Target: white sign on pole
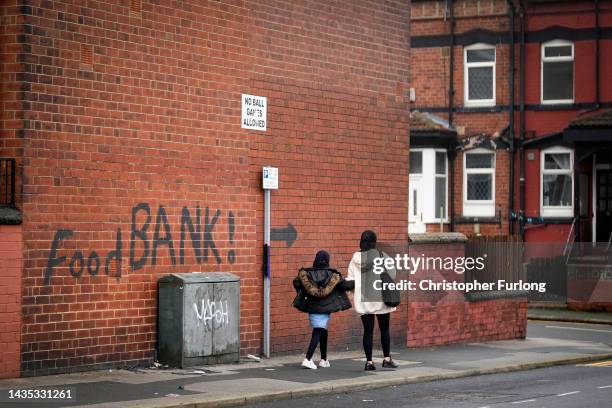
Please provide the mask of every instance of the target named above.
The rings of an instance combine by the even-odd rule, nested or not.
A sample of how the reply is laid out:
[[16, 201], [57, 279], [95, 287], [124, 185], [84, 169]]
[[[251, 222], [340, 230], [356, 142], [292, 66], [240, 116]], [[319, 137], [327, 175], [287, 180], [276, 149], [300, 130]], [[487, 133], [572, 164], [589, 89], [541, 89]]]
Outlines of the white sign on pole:
[[263, 189], [278, 189], [278, 168], [274, 167], [263, 167]]
[[266, 131], [267, 125], [267, 98], [265, 97], [246, 94], [242, 94], [242, 108], [241, 127], [247, 129], [259, 130]]

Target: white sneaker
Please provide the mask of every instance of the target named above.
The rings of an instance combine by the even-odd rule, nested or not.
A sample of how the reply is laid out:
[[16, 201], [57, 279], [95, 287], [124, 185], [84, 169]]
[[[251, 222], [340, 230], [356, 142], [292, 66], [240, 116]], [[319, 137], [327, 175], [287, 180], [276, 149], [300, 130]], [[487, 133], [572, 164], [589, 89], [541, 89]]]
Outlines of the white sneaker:
[[314, 362], [305, 358], [301, 364], [302, 367], [304, 368], [316, 370], [317, 368]]
[[320, 368], [329, 368], [330, 366], [330, 364], [328, 360], [320, 360], [319, 365]]

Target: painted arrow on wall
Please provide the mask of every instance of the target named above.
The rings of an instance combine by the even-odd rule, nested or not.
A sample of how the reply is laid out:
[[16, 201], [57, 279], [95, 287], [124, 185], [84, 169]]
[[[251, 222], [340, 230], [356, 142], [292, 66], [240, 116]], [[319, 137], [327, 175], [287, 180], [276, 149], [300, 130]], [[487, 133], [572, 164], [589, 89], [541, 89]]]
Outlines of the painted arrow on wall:
[[271, 228], [271, 240], [276, 241], [285, 241], [288, 247], [291, 247], [294, 242], [297, 238], [297, 231], [294, 226], [290, 223], [288, 223], [287, 227], [283, 228]]

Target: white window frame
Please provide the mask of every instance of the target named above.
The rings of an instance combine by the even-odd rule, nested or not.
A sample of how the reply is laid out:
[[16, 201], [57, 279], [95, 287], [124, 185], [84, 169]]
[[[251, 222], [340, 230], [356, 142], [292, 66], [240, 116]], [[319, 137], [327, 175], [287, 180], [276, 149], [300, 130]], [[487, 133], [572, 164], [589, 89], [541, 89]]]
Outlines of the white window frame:
[[[482, 148], [477, 148], [464, 152], [463, 163], [463, 216], [482, 217], [491, 217], [495, 216], [495, 205], [496, 167], [496, 151]], [[468, 200], [467, 195], [467, 180], [469, 174], [491, 174], [492, 184], [491, 186], [492, 190], [490, 200]], [[467, 168], [467, 155], [474, 154], [484, 154], [493, 154], [492, 167], [490, 168]]]
[[[543, 217], [574, 217], [574, 211], [574, 150], [563, 146], [555, 146], [547, 149], [542, 149], [540, 153], [540, 215]], [[571, 206], [543, 206], [543, 179], [545, 174], [554, 175], [569, 175], [571, 179]], [[557, 153], [570, 153], [570, 169], [545, 169], [545, 154], [554, 154]]]
[[[569, 104], [574, 103], [575, 99], [575, 60], [574, 43], [566, 40], [553, 40], [541, 44], [541, 75], [540, 88], [541, 104]], [[572, 92], [573, 98], [569, 99], [547, 100], [544, 99], [543, 91], [544, 77], [544, 64], [547, 62], [566, 62], [570, 60], [573, 64], [574, 69], [572, 70], [573, 74], [572, 81]], [[571, 46], [571, 56], [555, 57], [545, 57], [545, 48], [550, 46]]]
[[[479, 43], [464, 47], [464, 105], [468, 107], [484, 107], [495, 106], [496, 100], [496, 47], [493, 45], [482, 43]], [[469, 100], [469, 68], [476, 68], [478, 67], [492, 67], [492, 99]], [[494, 60], [491, 62], [475, 62], [467, 63], [467, 53], [471, 50], [477, 50], [480, 49], [493, 49], [494, 53]]]
[[[436, 202], [436, 183], [438, 178], [445, 178], [445, 188], [444, 186], [445, 195], [444, 199], [445, 203], [445, 212], [442, 219], [440, 217], [439, 210], [438, 208], [434, 208], [434, 216], [433, 218], [434, 222], [448, 222], [448, 210], [449, 204], [448, 200], [449, 196], [448, 191], [448, 179], [449, 169], [448, 154], [446, 150], [442, 149], [434, 149], [433, 172], [434, 176], [433, 191], [434, 189], [433, 199], [434, 207]], [[437, 173], [436, 162], [436, 153], [444, 153], [445, 167], [445, 171], [444, 175]]]
[[[412, 178], [418, 178], [422, 183], [422, 207], [423, 223], [439, 223], [441, 220], [444, 224], [450, 222], [448, 215], [449, 213], [449, 195], [448, 191], [449, 175], [449, 163], [447, 150], [438, 148], [411, 148], [410, 152], [421, 152], [422, 156], [422, 173], [411, 173]], [[437, 209], [435, 209], [435, 203], [436, 191], [435, 187], [437, 178], [443, 176], [436, 173], [436, 152], [441, 152], [445, 154], [445, 200], [446, 204], [444, 218], [440, 219]]]

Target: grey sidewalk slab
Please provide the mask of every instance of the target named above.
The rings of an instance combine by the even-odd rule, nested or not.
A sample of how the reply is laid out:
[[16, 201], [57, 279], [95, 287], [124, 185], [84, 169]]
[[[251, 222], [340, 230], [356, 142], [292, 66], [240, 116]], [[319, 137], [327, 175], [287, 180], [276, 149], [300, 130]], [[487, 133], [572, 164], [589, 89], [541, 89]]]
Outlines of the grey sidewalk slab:
[[605, 324], [612, 325], [612, 313], [608, 312], [590, 312], [576, 311], [564, 309], [541, 308], [537, 307], [530, 307], [528, 310], [528, 318], [533, 320], [554, 321], [574, 322], [583, 323]]
[[[0, 390], [49, 386], [70, 386], [76, 389], [77, 401], [67, 404], [45, 402], [44, 407], [74, 406], [117, 407], [217, 407], [319, 394], [354, 391], [416, 382], [455, 378], [481, 374], [512, 371], [560, 364], [577, 363], [612, 357], [612, 330], [609, 343], [533, 337], [525, 340], [511, 340], [416, 349], [400, 349], [392, 356], [401, 366], [396, 370], [378, 370], [374, 372], [363, 372], [363, 358], [360, 352], [330, 353], [332, 367], [328, 369], [306, 370], [299, 367], [302, 356], [288, 356], [241, 364], [210, 366], [186, 370], [171, 369], [165, 370], [152, 369], [103, 371], [7, 380], [0, 380]], [[24, 407], [23, 403], [5, 405], [9, 407]]]

